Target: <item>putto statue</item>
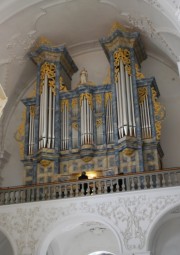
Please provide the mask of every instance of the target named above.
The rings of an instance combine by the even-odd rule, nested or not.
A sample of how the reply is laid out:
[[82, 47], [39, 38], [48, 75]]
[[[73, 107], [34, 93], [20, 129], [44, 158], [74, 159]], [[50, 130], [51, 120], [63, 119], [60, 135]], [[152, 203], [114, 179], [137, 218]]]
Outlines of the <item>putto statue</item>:
[[86, 69], [84, 67], [80, 74], [80, 84], [86, 84], [88, 81], [88, 73]]

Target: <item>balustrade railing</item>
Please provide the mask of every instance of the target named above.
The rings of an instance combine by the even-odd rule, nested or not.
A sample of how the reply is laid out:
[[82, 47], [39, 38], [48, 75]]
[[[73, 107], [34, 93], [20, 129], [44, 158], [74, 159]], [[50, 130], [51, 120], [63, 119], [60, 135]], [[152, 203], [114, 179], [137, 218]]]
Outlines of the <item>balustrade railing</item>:
[[164, 187], [180, 186], [180, 168], [173, 168], [175, 169], [170, 169], [158, 171], [154, 171], [142, 173], [119, 175], [108, 177], [94, 179], [81, 181], [65, 182], [43, 184], [39, 184], [28, 186], [20, 186], [12, 187], [0, 188], [0, 205], [16, 204], [21, 203], [39, 201], [58, 199], [77, 197], [84, 196], [92, 196], [100, 194], [114, 193], [138, 190], [152, 189]]

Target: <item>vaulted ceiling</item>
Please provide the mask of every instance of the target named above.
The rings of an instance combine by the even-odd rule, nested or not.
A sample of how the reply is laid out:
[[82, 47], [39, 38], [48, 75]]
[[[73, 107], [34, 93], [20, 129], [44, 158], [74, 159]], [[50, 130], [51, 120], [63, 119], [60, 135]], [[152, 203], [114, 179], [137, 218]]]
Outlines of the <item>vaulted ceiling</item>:
[[151, 55], [170, 66], [177, 72], [177, 64], [180, 54], [180, 9], [179, 0], [80, 0], [25, 0], [1, 0], [0, 11], [0, 24], [1, 30], [0, 43], [0, 81], [9, 100], [4, 113], [4, 123], [8, 123], [8, 119], [17, 103], [30, 82], [34, 80], [36, 75], [36, 67], [26, 55], [34, 43], [40, 36], [44, 36], [50, 40], [55, 45], [65, 43], [72, 57], [90, 51], [94, 51], [100, 48], [99, 39], [103, 36], [107, 35], [113, 22], [117, 21], [140, 32], [142, 36], [148, 56]]

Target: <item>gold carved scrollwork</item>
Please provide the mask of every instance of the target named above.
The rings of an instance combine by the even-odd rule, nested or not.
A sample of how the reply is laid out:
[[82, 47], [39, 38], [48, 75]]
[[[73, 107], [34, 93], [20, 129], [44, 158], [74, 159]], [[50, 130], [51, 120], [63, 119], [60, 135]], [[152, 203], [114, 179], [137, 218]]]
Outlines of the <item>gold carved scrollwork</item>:
[[114, 32], [117, 30], [120, 30], [124, 32], [128, 32], [129, 30], [118, 22], [114, 22], [112, 26], [110, 31], [109, 36]]
[[43, 88], [45, 79], [45, 75], [47, 75], [48, 80], [48, 84], [52, 89], [53, 94], [55, 95], [56, 93], [55, 79], [56, 75], [56, 66], [52, 63], [45, 62], [41, 67], [40, 84], [40, 93], [42, 93]]
[[36, 42], [32, 50], [34, 51], [40, 47], [40, 46], [44, 45], [48, 45], [48, 46], [52, 44], [48, 39], [42, 36], [36, 41]]
[[106, 93], [105, 94], [105, 107], [107, 104], [108, 100], [112, 100], [112, 92], [108, 92]]
[[51, 163], [51, 161], [47, 160], [41, 160], [40, 162], [41, 166], [45, 167], [45, 168], [49, 166]]
[[69, 103], [68, 99], [62, 99], [61, 102], [61, 112], [63, 112], [66, 105], [67, 109], [69, 107]]
[[154, 108], [155, 121], [156, 135], [157, 140], [160, 140], [161, 134], [162, 124], [163, 119], [164, 121], [165, 115], [165, 108], [161, 103], [157, 101], [157, 93], [153, 87], [152, 90], [152, 97]]
[[84, 157], [83, 156], [82, 160], [87, 163], [88, 161], [89, 163], [92, 159], [92, 157], [88, 156]]
[[73, 122], [72, 124], [72, 128], [75, 128], [73, 129], [78, 130], [78, 123], [77, 122]]
[[64, 83], [63, 79], [61, 76], [59, 80], [60, 84], [60, 91], [65, 91], [63, 92], [67, 91], [68, 91], [68, 90], [65, 84]]
[[147, 87], [142, 87], [138, 88], [139, 104], [140, 103], [142, 103], [145, 99], [145, 98], [147, 95]]
[[96, 103], [100, 105], [102, 104], [102, 95], [101, 94], [97, 94], [95, 95]]
[[141, 79], [145, 77], [144, 76], [140, 71], [140, 69], [138, 65], [138, 64], [135, 64], [136, 73], [136, 77], [137, 79]]
[[132, 156], [133, 152], [134, 154], [134, 149], [130, 148], [125, 148], [123, 151], [123, 153], [124, 155], [129, 157]]
[[96, 126], [97, 128], [101, 126], [102, 124], [102, 118], [98, 118], [97, 120], [96, 118]]
[[20, 154], [21, 159], [25, 158], [24, 157], [24, 145], [25, 129], [26, 115], [26, 111], [23, 111], [22, 116], [22, 120], [19, 126], [17, 131], [16, 132], [14, 136], [15, 140], [18, 142]]
[[78, 103], [78, 99], [77, 98], [73, 98], [72, 101], [72, 108], [76, 107]]
[[86, 98], [88, 102], [88, 103], [92, 110], [93, 103], [92, 98], [92, 94], [88, 93], [84, 93], [80, 95], [80, 105], [82, 105], [82, 102], [84, 98]]
[[125, 70], [127, 70], [128, 74], [131, 75], [130, 57], [130, 51], [127, 49], [123, 49], [119, 48], [116, 52], [115, 50], [114, 56], [114, 60], [115, 74], [115, 81], [118, 82], [118, 77], [120, 70], [120, 60], [122, 60], [122, 61], [125, 66]]
[[35, 115], [35, 109], [36, 111], [35, 105], [31, 105], [33, 106], [30, 106], [30, 114], [33, 118]]

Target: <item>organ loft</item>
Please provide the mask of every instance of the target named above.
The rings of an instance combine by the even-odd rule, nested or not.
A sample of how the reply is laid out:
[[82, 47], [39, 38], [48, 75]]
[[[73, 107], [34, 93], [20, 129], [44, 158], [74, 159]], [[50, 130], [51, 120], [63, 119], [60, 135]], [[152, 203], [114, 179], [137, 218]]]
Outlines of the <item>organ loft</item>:
[[65, 47], [65, 46], [54, 47], [46, 40], [40, 40], [28, 55], [37, 66], [36, 94], [32, 97], [21, 100], [26, 108], [26, 114], [23, 138], [23, 162], [25, 169], [25, 184], [43, 183], [77, 179], [82, 171], [86, 171], [87, 175], [95, 177], [101, 177], [113, 175], [144, 172], [157, 170], [162, 168], [162, 160], [163, 152], [160, 145], [161, 125], [165, 113], [164, 109], [158, 101], [159, 91], [154, 77], [146, 79], [140, 71], [141, 62], [147, 58], [139, 32], [131, 32], [119, 25], [115, 24], [112, 29], [110, 35], [101, 39], [100, 43], [109, 62], [110, 70], [110, 76], [106, 84], [93, 85], [88, 79], [88, 70], [84, 69], [80, 71], [79, 83], [76, 88], [72, 90], [71, 85], [72, 75], [79, 70]]

